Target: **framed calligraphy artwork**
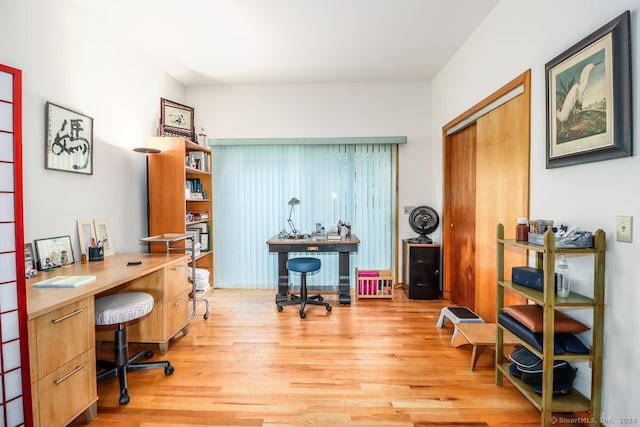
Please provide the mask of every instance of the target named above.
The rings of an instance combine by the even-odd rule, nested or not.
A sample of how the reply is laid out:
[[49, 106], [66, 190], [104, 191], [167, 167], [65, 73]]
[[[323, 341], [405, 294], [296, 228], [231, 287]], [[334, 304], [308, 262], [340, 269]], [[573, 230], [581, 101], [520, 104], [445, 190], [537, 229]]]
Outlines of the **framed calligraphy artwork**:
[[47, 101], [45, 116], [46, 121], [45, 132], [45, 168], [55, 170], [93, 175], [93, 118], [86, 116]]

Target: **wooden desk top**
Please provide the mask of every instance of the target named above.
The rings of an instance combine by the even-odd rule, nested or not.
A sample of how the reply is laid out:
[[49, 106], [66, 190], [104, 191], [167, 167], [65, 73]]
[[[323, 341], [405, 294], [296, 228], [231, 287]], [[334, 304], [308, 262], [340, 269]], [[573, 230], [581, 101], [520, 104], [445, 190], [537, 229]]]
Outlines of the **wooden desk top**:
[[279, 238], [277, 235], [268, 240], [266, 243], [270, 245], [288, 245], [299, 244], [306, 245], [310, 244], [317, 245], [325, 245], [348, 244], [359, 244], [360, 241], [356, 235], [352, 234], [351, 237], [343, 239], [337, 240], [330, 240], [326, 239], [309, 237], [304, 239], [299, 239]]
[[[27, 314], [29, 320], [84, 298], [95, 295], [131, 281], [161, 269], [170, 264], [185, 259], [190, 259], [190, 255], [182, 253], [154, 254], [144, 253], [134, 253], [132, 254], [119, 254], [105, 257], [103, 261], [88, 262], [84, 264], [78, 262], [71, 265], [57, 268], [52, 272], [41, 271], [34, 277], [27, 280], [26, 285]], [[75, 288], [34, 288], [33, 284], [59, 275], [96, 275], [96, 280]], [[127, 266], [127, 261], [139, 260], [143, 262], [139, 265], [133, 266]]]

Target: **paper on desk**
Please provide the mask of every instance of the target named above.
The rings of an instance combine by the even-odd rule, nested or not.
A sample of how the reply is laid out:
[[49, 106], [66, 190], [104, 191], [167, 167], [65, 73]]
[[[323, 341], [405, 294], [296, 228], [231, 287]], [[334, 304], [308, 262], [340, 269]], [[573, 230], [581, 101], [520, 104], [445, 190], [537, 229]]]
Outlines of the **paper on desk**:
[[58, 276], [42, 281], [38, 282], [33, 285], [35, 287], [42, 287], [65, 288], [71, 288], [80, 286], [90, 282], [96, 280], [96, 275], [78, 275], [66, 276]]

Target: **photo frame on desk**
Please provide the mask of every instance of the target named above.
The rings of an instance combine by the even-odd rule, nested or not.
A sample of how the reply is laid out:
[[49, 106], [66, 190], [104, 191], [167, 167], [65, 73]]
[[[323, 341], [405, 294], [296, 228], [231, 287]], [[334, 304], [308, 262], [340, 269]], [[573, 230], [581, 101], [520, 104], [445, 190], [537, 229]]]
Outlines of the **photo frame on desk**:
[[96, 234], [94, 226], [94, 223], [92, 219], [78, 219], [77, 224], [81, 253], [86, 254], [88, 253], [88, 248], [92, 246], [97, 243]]
[[108, 221], [105, 219], [94, 219], [95, 235], [96, 240], [97, 238], [97, 245], [103, 247], [104, 256], [109, 256], [114, 255], [113, 243], [111, 237]]
[[60, 236], [56, 237], [34, 240], [34, 246], [35, 244], [37, 266], [39, 270], [46, 270], [74, 263], [74, 258], [70, 236]]
[[24, 246], [25, 270], [25, 277], [28, 278], [35, 276], [37, 273], [37, 261], [34, 251], [32, 243], [26, 243]]
[[633, 154], [632, 140], [631, 79], [630, 15], [627, 10], [615, 19], [556, 57], [546, 64], [547, 132], [546, 169], [630, 156]]

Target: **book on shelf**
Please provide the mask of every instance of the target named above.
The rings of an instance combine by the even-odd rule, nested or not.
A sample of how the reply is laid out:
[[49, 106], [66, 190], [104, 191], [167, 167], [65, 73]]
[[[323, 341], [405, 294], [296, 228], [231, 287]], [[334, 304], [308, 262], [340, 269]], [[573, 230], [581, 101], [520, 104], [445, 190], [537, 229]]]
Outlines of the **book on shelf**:
[[72, 288], [80, 286], [96, 280], [96, 275], [71, 275], [69, 276], [61, 275], [35, 283], [33, 286], [36, 287], [68, 288]]

